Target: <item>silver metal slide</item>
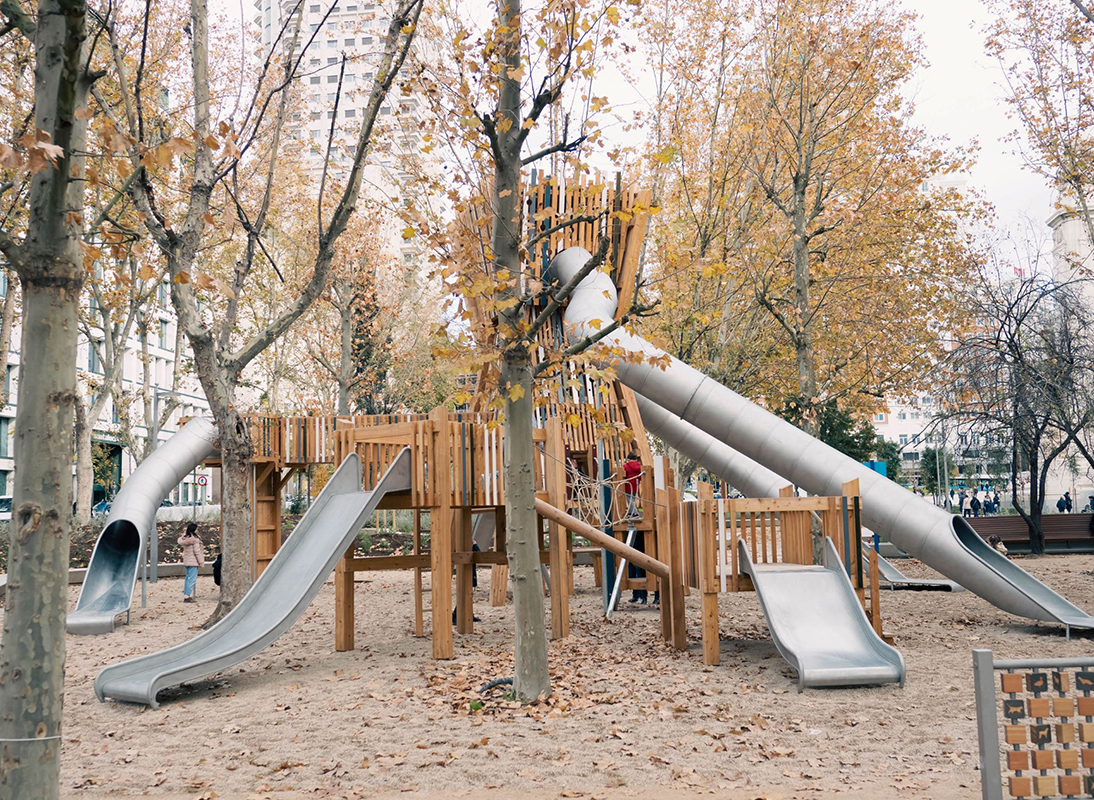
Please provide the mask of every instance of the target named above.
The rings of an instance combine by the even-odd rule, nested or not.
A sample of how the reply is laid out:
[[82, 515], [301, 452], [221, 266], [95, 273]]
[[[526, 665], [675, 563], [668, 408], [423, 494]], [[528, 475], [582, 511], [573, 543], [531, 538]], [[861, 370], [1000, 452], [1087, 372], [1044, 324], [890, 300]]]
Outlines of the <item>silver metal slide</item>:
[[[965, 591], [963, 587], [953, 581], [943, 579], [925, 578], [914, 578], [906, 575], [891, 562], [879, 553], [877, 554], [878, 566], [881, 580], [888, 584], [892, 590], [915, 590], [960, 592]], [[864, 544], [864, 551], [867, 549]]]
[[158, 707], [156, 697], [160, 690], [217, 673], [260, 652], [287, 631], [306, 609], [379, 502], [386, 494], [411, 489], [410, 452], [404, 449], [370, 492], [360, 491], [360, 461], [353, 453], [342, 463], [260, 577], [239, 604], [213, 627], [184, 643], [168, 649], [106, 667], [96, 677], [93, 688], [101, 701], [107, 697]]
[[[1094, 628], [1093, 618], [988, 546], [966, 522], [899, 486], [634, 335], [619, 328], [602, 339], [621, 354], [637, 352], [647, 356], [641, 360], [618, 358], [613, 365], [619, 379], [633, 390], [718, 441], [729, 444], [742, 455], [815, 495], [839, 495], [844, 482], [858, 478], [863, 504], [863, 522], [887, 540], [1003, 610], [1022, 617], [1062, 623], [1067, 628]], [[594, 334], [615, 317], [617, 294], [610, 275], [595, 270], [573, 292], [563, 317], [567, 327], [580, 336]], [[562, 252], [552, 261], [551, 270], [563, 285], [575, 277], [590, 257], [586, 249], [573, 247]], [[703, 438], [679, 449], [700, 462], [710, 443]]]
[[156, 512], [164, 498], [193, 469], [215, 452], [217, 433], [213, 422], [206, 418], [195, 418], [146, 458], [125, 482], [113, 501], [102, 531], [96, 543], [75, 609], [67, 615], [66, 630], [74, 634], [100, 634], [113, 632], [117, 616], [128, 612], [148, 538], [156, 529]]
[[738, 554], [742, 572], [750, 576], [764, 612], [773, 641], [780, 654], [798, 673], [799, 692], [806, 687], [867, 685], [896, 682], [904, 686], [905, 664], [900, 652], [886, 643], [873, 630], [831, 541], [825, 538], [825, 567], [784, 564], [753, 564], [746, 541], [738, 540]]

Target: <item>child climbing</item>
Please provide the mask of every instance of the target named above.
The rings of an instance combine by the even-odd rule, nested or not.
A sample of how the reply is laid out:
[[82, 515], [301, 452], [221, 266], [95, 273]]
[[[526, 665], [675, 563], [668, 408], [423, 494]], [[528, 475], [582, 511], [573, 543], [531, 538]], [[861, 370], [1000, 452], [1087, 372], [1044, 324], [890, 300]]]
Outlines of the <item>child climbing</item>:
[[[624, 477], [624, 491], [627, 506], [625, 519], [628, 523], [632, 523], [640, 517], [638, 506], [639, 480], [643, 470], [642, 464], [636, 452], [630, 451], [623, 465]], [[632, 592], [631, 604], [646, 605], [648, 596], [646, 589], [637, 589]], [[646, 579], [645, 571], [628, 562], [628, 579]], [[644, 537], [642, 531], [635, 531], [633, 546], [637, 549], [644, 552]]]
[[197, 525], [192, 522], [187, 525], [184, 534], [177, 539], [178, 544], [182, 546], [183, 563], [185, 567], [184, 602], [196, 602], [196, 583], [199, 567], [204, 564], [203, 542], [197, 533]]
[[638, 504], [639, 478], [643, 471], [642, 465], [636, 452], [631, 451], [623, 465], [625, 479], [624, 490], [627, 505], [626, 520], [630, 521], [638, 518]]

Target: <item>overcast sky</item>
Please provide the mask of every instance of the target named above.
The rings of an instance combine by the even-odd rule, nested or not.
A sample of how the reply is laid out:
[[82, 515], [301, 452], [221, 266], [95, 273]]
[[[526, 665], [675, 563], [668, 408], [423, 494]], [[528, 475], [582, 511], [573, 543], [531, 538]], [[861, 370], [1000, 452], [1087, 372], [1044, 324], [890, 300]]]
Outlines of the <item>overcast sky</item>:
[[[982, 30], [989, 16], [981, 0], [904, 0], [905, 5], [920, 13], [918, 28], [924, 37], [929, 67], [919, 74], [913, 84], [917, 121], [933, 133], [961, 145], [977, 140], [980, 146], [977, 165], [968, 177], [970, 186], [979, 190], [996, 209], [1001, 230], [1024, 226], [1029, 219], [1043, 226], [1051, 211], [1052, 194], [1045, 181], [1025, 168], [1014, 144], [1003, 141], [1014, 125], [1007, 117], [998, 65], [984, 54]], [[648, 87], [626, 85], [605, 75], [594, 91], [609, 95], [614, 108], [625, 113], [628, 107], [645, 104]], [[213, 7], [238, 20], [240, 11], [239, 0], [212, 0]], [[608, 125], [607, 136], [622, 132]], [[624, 144], [634, 144], [635, 133], [631, 133]], [[248, 16], [251, 11], [251, 0], [244, 0]], [[639, 69], [639, 76], [649, 73]]]
[[917, 82], [916, 100], [918, 121], [935, 134], [948, 136], [953, 143], [964, 144], [976, 139], [980, 145], [978, 164], [969, 177], [971, 185], [983, 191], [986, 198], [995, 205], [1002, 229], [1021, 224], [1027, 216], [1043, 224], [1051, 214], [1052, 194], [1046, 182], [1026, 168], [1013, 143], [1002, 141], [1014, 126], [1007, 113], [998, 65], [984, 54], [982, 29], [989, 18], [980, 0], [916, 0], [914, 6], [921, 15], [919, 29], [923, 35], [930, 67], [922, 72]]

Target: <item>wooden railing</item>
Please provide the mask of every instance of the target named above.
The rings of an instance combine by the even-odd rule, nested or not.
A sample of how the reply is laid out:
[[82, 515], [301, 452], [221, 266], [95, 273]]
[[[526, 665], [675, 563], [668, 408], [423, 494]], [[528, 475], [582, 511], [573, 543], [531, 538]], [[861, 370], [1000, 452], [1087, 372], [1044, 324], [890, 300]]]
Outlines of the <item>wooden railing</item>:
[[831, 540], [843, 563], [843, 567], [860, 602], [880, 636], [879, 577], [876, 558], [864, 559], [860, 501], [854, 481], [845, 487], [846, 495], [829, 497], [795, 497], [788, 486], [779, 498], [715, 498], [713, 485], [701, 482], [697, 486], [698, 502], [684, 503], [681, 514], [683, 569], [686, 584], [707, 594], [752, 590], [751, 579], [742, 574], [738, 560], [738, 542], [743, 539], [755, 564], [783, 563], [813, 565], [814, 559], [812, 520], [818, 520], [820, 533]]

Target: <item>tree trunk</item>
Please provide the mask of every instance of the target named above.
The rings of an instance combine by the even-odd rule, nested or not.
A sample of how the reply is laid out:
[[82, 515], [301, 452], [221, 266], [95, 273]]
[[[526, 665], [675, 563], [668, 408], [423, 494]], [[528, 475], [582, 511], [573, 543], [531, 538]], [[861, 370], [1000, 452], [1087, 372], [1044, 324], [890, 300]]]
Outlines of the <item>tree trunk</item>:
[[77, 491], [76, 502], [76, 523], [85, 524], [90, 521], [94, 486], [94, 473], [92, 455], [92, 430], [93, 426], [82, 398], [77, 397], [75, 401], [76, 482]]
[[[531, 355], [521, 333], [524, 312], [516, 282], [509, 278], [497, 294], [505, 310], [501, 311], [502, 345], [501, 391], [505, 394], [505, 432], [506, 538], [514, 601], [515, 635], [514, 693], [519, 701], [533, 702], [550, 694], [546, 627], [537, 530], [538, 520], [534, 507], [532, 373]], [[521, 274], [520, 240], [522, 225], [520, 174], [521, 164], [521, 101], [519, 76], [521, 9], [519, 0], [498, 4], [498, 24], [508, 34], [500, 38], [498, 47], [502, 63], [494, 128], [488, 132], [494, 140], [494, 176], [491, 199], [494, 210], [491, 236], [495, 273]]]
[[514, 604], [515, 646], [514, 693], [520, 701], [531, 702], [550, 695], [544, 596], [539, 553], [538, 518], [535, 510], [532, 388], [532, 367], [527, 348], [516, 347], [506, 353], [502, 373], [503, 385], [524, 387], [525, 392], [519, 399], [506, 401], [506, 430], [504, 463], [506, 494], [506, 544]]
[[248, 423], [238, 412], [228, 409], [213, 409], [220, 440], [222, 488], [221, 492], [223, 572], [218, 604], [205, 626], [210, 626], [227, 614], [248, 592], [253, 583], [253, 529], [251, 503], [252, 488], [251, 479], [253, 447]]
[[815, 405], [817, 393], [809, 292], [810, 283], [809, 247], [806, 226], [805, 193], [806, 187], [803, 180], [799, 189], [796, 180], [794, 213], [792, 222], [794, 230], [793, 249], [794, 285], [794, 304], [797, 317], [794, 341], [798, 383], [798, 401], [801, 405], [801, 428], [815, 437], [819, 429]]
[[353, 379], [353, 316], [354, 304], [345, 300], [339, 308], [341, 333], [338, 385], [337, 414], [343, 416], [350, 414], [350, 386]]
[[86, 123], [76, 119], [76, 111], [84, 107], [89, 86], [84, 72], [86, 5], [82, 0], [40, 0], [35, 18], [35, 117], [32, 125], [62, 150], [56, 163], [32, 175], [25, 240], [18, 246], [1, 230], [0, 243], [19, 273], [23, 290], [23, 329], [19, 403], [15, 428], [13, 506], [3, 637], [0, 647], [0, 797], [54, 800], [59, 796], [69, 550], [72, 493], [71, 482], [79, 298], [84, 274], [79, 242], [80, 227], [69, 216], [84, 209], [81, 154], [86, 151]]

